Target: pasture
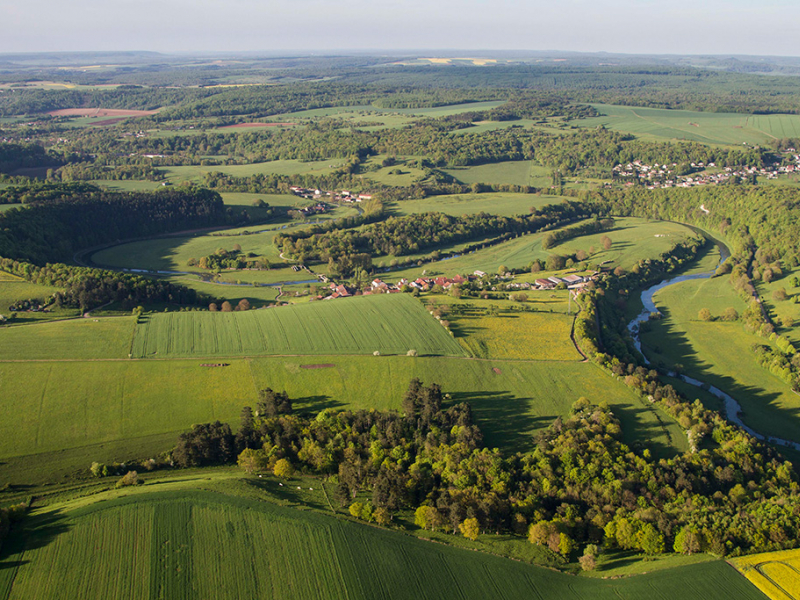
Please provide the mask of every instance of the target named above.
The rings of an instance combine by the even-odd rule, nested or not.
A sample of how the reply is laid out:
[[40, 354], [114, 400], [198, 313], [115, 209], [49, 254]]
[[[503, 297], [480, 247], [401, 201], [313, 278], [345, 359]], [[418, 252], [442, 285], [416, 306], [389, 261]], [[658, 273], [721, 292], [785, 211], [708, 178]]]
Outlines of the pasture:
[[730, 285], [727, 276], [708, 280], [687, 281], [667, 287], [655, 295], [655, 303], [664, 316], [662, 320], [652, 322], [642, 336], [645, 352], [654, 365], [681, 365], [686, 374], [716, 386], [733, 396], [743, 407], [743, 421], [760, 433], [798, 441], [800, 400], [783, 381], [758, 364], [750, 348], [754, 343], [770, 345], [769, 340], [747, 333], [740, 322], [706, 322], [699, 320], [698, 313], [701, 308], [708, 308], [714, 317], [718, 317], [724, 309], [731, 306], [741, 313], [745, 305]]
[[[244, 254], [252, 252], [259, 258], [266, 258], [272, 265], [283, 266], [280, 251], [273, 243], [273, 238], [280, 232], [284, 233], [293, 229], [308, 227], [304, 222], [286, 222], [261, 225], [251, 225], [211, 232], [168, 235], [112, 246], [94, 253], [90, 257], [93, 263], [104, 267], [155, 270], [203, 272], [199, 267], [188, 267], [187, 262], [192, 258], [196, 259], [213, 254], [219, 248], [231, 250], [235, 244], [239, 244]], [[268, 282], [312, 279], [307, 272], [298, 274], [290, 271], [276, 276], [247, 271], [230, 272], [232, 277], [247, 281]], [[326, 214], [314, 216], [314, 222], [354, 215], [356, 210], [348, 207], [337, 207]], [[226, 194], [226, 202], [230, 204], [237, 202], [247, 204], [250, 195], [238, 194]], [[264, 199], [271, 204], [280, 199], [291, 201], [295, 196], [278, 196], [252, 195]], [[255, 213], [254, 208], [240, 205], [244, 208]]]
[[508, 599], [569, 597], [596, 600], [645, 597], [656, 589], [666, 597], [678, 594], [686, 600], [726, 598], [755, 599], [762, 595], [724, 561], [712, 561], [631, 578], [604, 581], [573, 576], [484, 553], [437, 544], [313, 511], [302, 511], [270, 501], [265, 491], [286, 496], [271, 478], [250, 484], [217, 476], [208, 478], [203, 491], [191, 488], [198, 482], [163, 481], [158, 486], [106, 493], [38, 509], [26, 526], [27, 544], [14, 536], [10, 541], [8, 568], [0, 569], [0, 585], [8, 600], [74, 598], [187, 598], [191, 597], [303, 599], [417, 599], [453, 597], [476, 600], [501, 596]]
[[633, 134], [646, 139], [660, 139], [685, 140], [706, 143], [739, 145], [743, 143], [764, 145], [773, 140], [800, 136], [800, 115], [751, 115], [735, 113], [719, 113], [593, 104], [602, 116], [574, 121], [570, 123], [579, 127], [593, 128], [601, 125], [609, 129]]
[[453, 167], [442, 170], [462, 183], [469, 185], [476, 183], [495, 184], [506, 184], [522, 186], [531, 186], [539, 188], [549, 186], [552, 182], [550, 174], [552, 169], [534, 164], [533, 161], [508, 161], [476, 166], [464, 167]]
[[731, 562], [747, 579], [772, 600], [791, 600], [800, 597], [800, 549], [764, 553], [731, 559]]
[[490, 193], [472, 194], [443, 195], [421, 199], [414, 199], [397, 202], [390, 206], [389, 210], [394, 214], [401, 215], [429, 212], [440, 212], [455, 216], [461, 216], [467, 214], [485, 213], [510, 217], [522, 214], [529, 214], [531, 208], [538, 208], [563, 201], [564, 197], [547, 195], [488, 192]]
[[405, 293], [315, 302], [301, 305], [230, 313], [194, 312], [155, 314], [146, 317], [137, 325], [132, 348], [135, 357], [248, 356], [271, 354], [370, 354], [377, 351], [383, 354], [404, 354], [413, 348], [423, 355], [463, 355], [463, 351], [442, 326], [427, 313], [420, 302]]
[[[459, 343], [475, 357], [487, 359], [562, 361], [582, 360], [570, 337], [573, 316], [567, 316], [566, 292], [543, 293], [527, 292], [529, 300], [523, 303], [501, 300], [456, 299], [444, 297], [438, 298], [440, 305], [449, 307], [449, 313], [444, 316], [450, 323], [450, 327]], [[520, 309], [532, 310], [536, 312], [527, 312]], [[577, 307], [573, 304], [573, 315]]]
[[[588, 261], [596, 264], [605, 263], [604, 267], [613, 268], [619, 266], [628, 269], [641, 259], [656, 258], [676, 244], [692, 236], [693, 232], [683, 225], [662, 221], [648, 221], [636, 218], [617, 218], [615, 227], [608, 231], [567, 240], [548, 250], [541, 248], [541, 242], [546, 233], [524, 235], [496, 245], [477, 250], [469, 254], [386, 273], [385, 279], [397, 280], [403, 277], [414, 279], [420, 276], [424, 270], [450, 275], [472, 273], [477, 269], [495, 274], [501, 265], [511, 268], [524, 268], [537, 258], [544, 261], [552, 254], [569, 255], [581, 250], [590, 251], [593, 246], [594, 250]], [[605, 251], [600, 240], [607, 235], [612, 241], [612, 247]], [[450, 248], [441, 248], [442, 252]]]
[[[758, 282], [758, 291], [779, 332], [787, 337], [796, 345], [800, 344], [800, 305], [798, 301], [800, 297], [800, 287], [793, 286], [793, 279], [800, 276], [800, 268], [785, 270], [781, 276], [777, 276], [769, 283], [762, 281]], [[780, 290], [784, 290], [787, 295], [786, 299], [775, 298], [774, 294]]]
[[82, 318], [0, 328], [0, 360], [74, 359], [127, 358], [130, 351], [134, 328], [134, 317], [105, 317], [103, 318]]
[[0, 431], [0, 477], [13, 483], [51, 481], [70, 469], [84, 468], [94, 460], [109, 461], [153, 456], [174, 446], [178, 434], [194, 424], [218, 419], [236, 425], [242, 405], [255, 406], [259, 389], [286, 390], [300, 413], [315, 413], [325, 408], [399, 410], [403, 394], [412, 378], [439, 383], [451, 402], [470, 402], [475, 419], [484, 433], [486, 445], [512, 451], [529, 449], [533, 433], [551, 424], [557, 416], [566, 417], [574, 401], [583, 396], [596, 403], [606, 400], [621, 420], [626, 442], [648, 446], [658, 455], [667, 456], [687, 449], [686, 438], [675, 422], [593, 364], [574, 361], [490, 361], [451, 357], [363, 356], [317, 355], [310, 357], [269, 357], [225, 360], [226, 367], [202, 367], [204, 360], [108, 360], [0, 362], [1, 411]]
[[[8, 317], [11, 312], [10, 307], [20, 301], [34, 299], [43, 301], [59, 290], [59, 288], [28, 282], [0, 270], [0, 314]], [[34, 322], [79, 315], [79, 310], [59, 309], [54, 309], [49, 312], [17, 312], [14, 324]]]

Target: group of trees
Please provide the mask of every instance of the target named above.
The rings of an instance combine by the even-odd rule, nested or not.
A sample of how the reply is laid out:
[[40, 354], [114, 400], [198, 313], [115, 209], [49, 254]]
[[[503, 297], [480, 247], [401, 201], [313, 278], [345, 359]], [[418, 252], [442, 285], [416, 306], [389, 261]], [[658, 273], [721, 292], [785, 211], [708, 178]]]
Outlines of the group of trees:
[[[296, 471], [335, 477], [337, 499], [357, 516], [387, 524], [398, 509], [414, 510], [419, 526], [477, 537], [479, 531], [514, 531], [568, 556], [588, 544], [637, 550], [656, 555], [670, 549], [686, 553], [706, 550], [719, 554], [793, 547], [800, 529], [800, 516], [793, 507], [798, 499], [797, 477], [792, 465], [742, 431], [700, 405], [684, 403], [673, 391], [667, 400], [686, 428], [703, 426], [713, 441], [694, 451], [667, 459], [654, 459], [648, 450], [635, 450], [625, 444], [620, 423], [608, 406], [578, 399], [567, 419], [560, 418], [536, 437], [533, 449], [510, 455], [495, 449], [482, 448], [480, 431], [473, 423], [469, 404], [452, 404], [436, 384], [427, 386], [413, 379], [402, 401], [403, 414], [391, 412], [325, 410], [314, 416], [292, 414], [288, 397], [267, 389], [256, 411], [245, 407], [238, 433], [234, 435], [229, 426], [218, 423], [196, 426], [182, 437], [172, 457], [180, 466], [235, 461], [251, 472], [277, 471], [284, 478]], [[641, 377], [636, 370], [629, 377]]]

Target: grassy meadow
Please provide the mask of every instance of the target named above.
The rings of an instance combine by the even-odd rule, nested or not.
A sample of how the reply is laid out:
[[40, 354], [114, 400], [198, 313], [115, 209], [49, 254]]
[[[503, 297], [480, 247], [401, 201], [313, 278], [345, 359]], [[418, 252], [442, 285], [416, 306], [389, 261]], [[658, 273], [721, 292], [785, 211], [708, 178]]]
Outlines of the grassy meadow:
[[[420, 276], [423, 271], [452, 275], [470, 273], [479, 270], [495, 273], [501, 265], [511, 268], [523, 268], [536, 259], [546, 260], [551, 254], [570, 255], [582, 249], [589, 252], [593, 246], [595, 250], [588, 260], [594, 263], [604, 262], [606, 267], [613, 268], [617, 266], [629, 268], [641, 259], [656, 258], [679, 242], [692, 236], [693, 232], [683, 225], [660, 221], [648, 221], [636, 218], [617, 218], [615, 227], [609, 231], [567, 240], [546, 251], [540, 246], [546, 233], [526, 235], [458, 257], [391, 272], [384, 277], [393, 281], [403, 278], [413, 279]], [[612, 241], [612, 247], [608, 250], [604, 249], [600, 240], [606, 234]]]
[[[86, 498], [66, 499], [35, 511], [23, 533], [27, 539], [13, 536], [9, 542], [7, 568], [0, 570], [0, 588], [7, 599], [110, 598], [217, 598], [344, 599], [507, 598], [549, 598], [602, 599], [638, 598], [657, 589], [667, 597], [679, 593], [684, 599], [761, 598], [760, 592], [723, 561], [709, 561], [635, 577], [605, 581], [569, 575], [474, 550], [485, 549], [482, 540], [456, 548], [322, 513], [325, 503], [320, 483], [296, 481], [310, 488], [301, 492], [278, 487], [275, 480], [244, 479], [212, 474], [201, 480], [163, 480], [131, 490], [102, 492]], [[291, 506], [297, 494], [312, 495], [319, 511], [298, 510]], [[200, 482], [206, 490], [191, 489]]]
[[594, 104], [601, 116], [573, 121], [572, 124], [581, 127], [593, 128], [601, 125], [607, 128], [631, 134], [648, 139], [661, 139], [684, 140], [713, 144], [723, 144], [740, 145], [744, 143], [765, 145], [773, 140], [800, 136], [800, 115], [751, 115], [735, 113], [721, 113], [634, 107]]
[[478, 194], [443, 195], [428, 198], [407, 200], [395, 203], [389, 207], [391, 213], [400, 216], [418, 213], [431, 212], [440, 212], [455, 216], [460, 216], [468, 214], [476, 214], [482, 212], [510, 217], [522, 214], [528, 214], [531, 208], [537, 208], [561, 202], [565, 198], [558, 196], [532, 194], [500, 193], [491, 192]]
[[0, 328], [0, 360], [89, 359], [127, 358], [130, 352], [135, 323], [133, 317], [105, 317], [103, 318], [81, 318]]
[[404, 354], [413, 348], [421, 355], [463, 355], [463, 351], [443, 327], [427, 313], [421, 303], [407, 294], [386, 294], [312, 303], [300, 305], [229, 313], [196, 312], [158, 313], [143, 318], [137, 326], [132, 348], [134, 357], [243, 356], [281, 354]]
[[464, 167], [454, 167], [442, 170], [462, 183], [469, 185], [476, 183], [495, 184], [506, 184], [522, 186], [531, 186], [539, 188], [548, 186], [552, 183], [551, 176], [552, 169], [534, 164], [533, 161], [508, 161], [483, 165]]
[[650, 446], [658, 455], [669, 455], [687, 448], [685, 437], [676, 423], [593, 364], [574, 361], [490, 361], [451, 357], [361, 356], [319, 355], [312, 357], [271, 357], [226, 360], [228, 367], [202, 367], [203, 360], [113, 360], [0, 362], [0, 385], [4, 418], [0, 425], [0, 476], [15, 483], [58, 476], [65, 467], [86, 466], [94, 460], [117, 460], [154, 455], [173, 447], [178, 434], [194, 424], [218, 419], [236, 424], [242, 405], [256, 405], [258, 390], [268, 387], [289, 392], [297, 411], [314, 414], [324, 408], [397, 410], [411, 377], [440, 384], [452, 402], [468, 401], [489, 445], [515, 451], [530, 447], [532, 434], [560, 416], [565, 417], [574, 401], [583, 396], [594, 402], [607, 401], [621, 420], [626, 441]]
[[702, 321], [698, 318], [699, 309], [708, 308], [716, 318], [729, 306], [740, 312], [746, 307], [725, 277], [711, 279], [687, 281], [667, 287], [656, 294], [654, 300], [665, 318], [651, 323], [642, 337], [646, 354], [654, 364], [674, 365], [680, 364], [686, 374], [714, 385], [732, 395], [742, 405], [744, 422], [761, 433], [799, 441], [800, 411], [800, 400], [783, 381], [758, 365], [750, 348], [753, 343], [770, 344], [769, 340], [747, 333], [740, 322]]

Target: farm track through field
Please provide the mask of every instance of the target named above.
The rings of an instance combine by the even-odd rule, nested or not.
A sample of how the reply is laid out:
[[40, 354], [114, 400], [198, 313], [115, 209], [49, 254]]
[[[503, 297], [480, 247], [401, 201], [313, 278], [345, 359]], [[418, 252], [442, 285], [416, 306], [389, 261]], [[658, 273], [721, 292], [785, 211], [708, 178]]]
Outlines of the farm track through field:
[[800, 571], [794, 566], [782, 561], [765, 561], [754, 565], [754, 569], [772, 585], [791, 600], [798, 600], [795, 596], [788, 591], [771, 576], [764, 571], [764, 566], [774, 564], [782, 566], [787, 568], [794, 572], [800, 580]]

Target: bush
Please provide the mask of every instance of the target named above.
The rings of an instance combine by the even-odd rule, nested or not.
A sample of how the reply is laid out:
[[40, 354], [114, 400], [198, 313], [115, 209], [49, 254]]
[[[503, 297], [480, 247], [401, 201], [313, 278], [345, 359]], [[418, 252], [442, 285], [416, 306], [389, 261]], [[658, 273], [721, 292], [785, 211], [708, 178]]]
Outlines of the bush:
[[139, 477], [137, 471], [128, 471], [116, 484], [116, 488], [131, 486], [139, 485], [144, 482], [142, 482]]
[[291, 463], [288, 459], [282, 458], [277, 461], [273, 470], [274, 476], [284, 479], [289, 479], [293, 476], [294, 472], [294, 468]]

